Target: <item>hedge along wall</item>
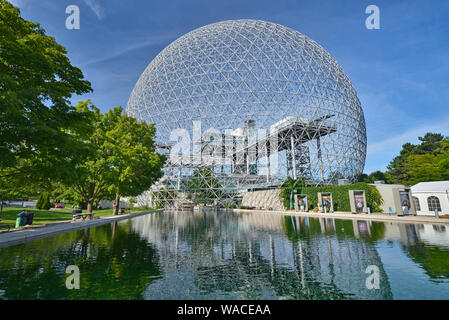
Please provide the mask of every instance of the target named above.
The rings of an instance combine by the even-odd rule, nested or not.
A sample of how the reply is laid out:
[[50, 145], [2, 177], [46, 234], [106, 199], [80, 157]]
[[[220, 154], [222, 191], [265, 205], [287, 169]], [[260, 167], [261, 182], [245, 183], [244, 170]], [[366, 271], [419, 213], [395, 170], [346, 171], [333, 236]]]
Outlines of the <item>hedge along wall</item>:
[[[366, 183], [356, 183], [354, 184], [329, 186], [311, 187], [302, 187], [296, 188], [298, 194], [306, 194], [307, 196], [309, 210], [312, 210], [316, 207], [318, 207], [318, 192], [328, 192], [332, 193], [332, 198], [334, 207], [334, 211], [344, 211], [351, 212], [349, 194], [349, 190], [364, 190], [366, 199], [367, 205], [371, 210], [373, 212], [382, 212], [380, 206], [383, 202], [381, 195], [375, 187]], [[286, 210], [289, 209], [291, 188], [285, 187], [281, 189], [280, 196]]]

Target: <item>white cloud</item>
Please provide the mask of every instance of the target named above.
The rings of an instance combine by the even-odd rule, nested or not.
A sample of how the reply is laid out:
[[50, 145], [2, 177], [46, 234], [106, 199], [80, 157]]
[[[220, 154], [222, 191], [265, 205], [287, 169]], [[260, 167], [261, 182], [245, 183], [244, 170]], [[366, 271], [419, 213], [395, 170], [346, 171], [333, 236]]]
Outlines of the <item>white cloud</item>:
[[372, 156], [381, 153], [385, 153], [393, 150], [397, 150], [398, 154], [402, 145], [408, 142], [416, 143], [419, 136], [424, 136], [428, 132], [441, 133], [445, 135], [449, 134], [449, 118], [442, 117], [437, 123], [430, 124], [421, 126], [402, 133], [386, 139], [376, 142], [368, 144], [367, 149], [367, 156]]
[[22, 7], [24, 3], [23, 4], [23, 0], [8, 0], [9, 2], [15, 6], [20, 8], [21, 7]]
[[446, 115], [442, 115], [437, 122], [429, 124], [410, 125], [410, 130], [404, 131], [398, 134], [392, 134], [387, 138], [372, 143], [368, 143], [367, 150], [367, 155], [364, 172], [368, 172], [369, 173], [378, 170], [384, 171], [389, 162], [396, 156], [398, 155], [402, 147], [402, 145], [408, 142], [415, 144], [419, 143], [418, 137], [423, 136], [428, 132], [440, 133], [449, 137], [449, 117]]
[[95, 0], [84, 0], [85, 4], [93, 11], [99, 20], [101, 20], [103, 19], [105, 14], [104, 11], [105, 11], [103, 7]]
[[132, 51], [138, 49], [149, 46], [162, 44], [172, 40], [179, 34], [174, 32], [172, 33], [166, 34], [153, 37], [145, 41], [129, 45], [115, 52], [109, 53], [111, 54], [104, 55], [99, 58], [91, 60], [85, 63], [81, 64], [81, 66], [85, 66], [94, 64], [106, 61], [110, 59], [115, 58]]

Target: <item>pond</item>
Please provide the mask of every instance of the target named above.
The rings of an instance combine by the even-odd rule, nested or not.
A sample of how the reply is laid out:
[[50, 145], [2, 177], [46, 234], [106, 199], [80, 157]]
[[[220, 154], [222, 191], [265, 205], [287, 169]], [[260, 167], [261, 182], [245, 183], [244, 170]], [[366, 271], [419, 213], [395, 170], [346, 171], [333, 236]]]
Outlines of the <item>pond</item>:
[[[0, 249], [0, 299], [449, 299], [449, 226], [434, 224], [413, 224], [289, 216], [270, 213], [238, 213], [230, 211], [208, 212], [167, 212], [144, 215], [131, 219]], [[80, 272], [80, 289], [66, 289], [66, 267], [76, 265]]]

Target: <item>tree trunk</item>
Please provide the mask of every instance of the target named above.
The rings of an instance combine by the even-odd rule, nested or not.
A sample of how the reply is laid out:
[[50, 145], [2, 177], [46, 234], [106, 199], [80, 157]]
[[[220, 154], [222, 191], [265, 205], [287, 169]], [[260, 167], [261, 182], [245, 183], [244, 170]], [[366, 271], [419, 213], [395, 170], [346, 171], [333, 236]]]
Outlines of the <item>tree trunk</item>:
[[93, 216], [92, 208], [93, 206], [93, 200], [89, 200], [87, 203], [87, 213], [92, 215]]
[[117, 226], [117, 221], [116, 221], [111, 224], [112, 226], [112, 234], [111, 239], [113, 242], [115, 237]]
[[2, 216], [3, 210], [3, 200], [0, 200], [0, 221]]
[[95, 199], [94, 195], [95, 189], [95, 184], [93, 183], [89, 183], [88, 185], [88, 189], [87, 206], [87, 213], [91, 215], [87, 217], [88, 219], [93, 218], [93, 203]]
[[116, 193], [116, 195], [113, 205], [113, 215], [118, 215], [120, 207], [120, 197], [119, 193]]

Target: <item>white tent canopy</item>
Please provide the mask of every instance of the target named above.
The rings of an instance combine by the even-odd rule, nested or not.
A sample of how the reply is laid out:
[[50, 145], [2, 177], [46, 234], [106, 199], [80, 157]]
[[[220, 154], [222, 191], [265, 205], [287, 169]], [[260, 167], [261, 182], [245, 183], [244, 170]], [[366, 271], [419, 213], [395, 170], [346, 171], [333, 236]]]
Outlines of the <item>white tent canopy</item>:
[[411, 187], [411, 190], [413, 194], [420, 193], [447, 193], [449, 190], [449, 181], [434, 181], [432, 182], [421, 182]]
[[434, 181], [432, 182], [422, 182], [415, 185], [411, 187], [411, 191], [417, 210], [417, 215], [434, 215], [436, 210], [441, 214], [449, 214], [449, 181]]

